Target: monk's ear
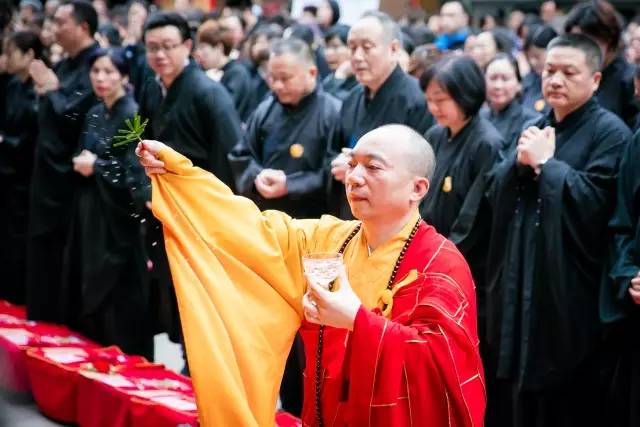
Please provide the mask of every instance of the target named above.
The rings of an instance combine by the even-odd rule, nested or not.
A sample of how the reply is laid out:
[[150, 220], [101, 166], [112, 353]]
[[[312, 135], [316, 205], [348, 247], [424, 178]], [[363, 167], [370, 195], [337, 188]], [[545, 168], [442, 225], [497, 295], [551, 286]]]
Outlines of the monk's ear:
[[428, 179], [424, 177], [415, 177], [414, 180], [414, 185], [412, 197], [412, 201], [418, 202], [423, 199], [426, 195], [429, 189], [430, 183]]

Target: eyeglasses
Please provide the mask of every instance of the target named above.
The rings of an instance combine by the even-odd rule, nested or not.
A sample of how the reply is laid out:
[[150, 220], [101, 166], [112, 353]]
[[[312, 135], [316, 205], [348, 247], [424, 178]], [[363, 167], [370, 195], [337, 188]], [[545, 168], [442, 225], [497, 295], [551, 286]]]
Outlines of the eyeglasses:
[[146, 45], [146, 50], [149, 54], [156, 55], [161, 52], [162, 52], [166, 54], [184, 44], [181, 43], [171, 45], [167, 44], [157, 45]]

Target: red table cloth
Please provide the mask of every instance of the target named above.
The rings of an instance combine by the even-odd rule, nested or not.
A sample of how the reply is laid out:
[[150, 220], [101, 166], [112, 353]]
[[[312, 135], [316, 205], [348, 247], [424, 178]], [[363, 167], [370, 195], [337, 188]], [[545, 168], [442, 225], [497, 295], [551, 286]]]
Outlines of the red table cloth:
[[26, 364], [32, 392], [39, 409], [50, 418], [66, 423], [76, 423], [76, 411], [78, 371], [84, 369], [106, 372], [137, 364], [148, 364], [147, 360], [140, 356], [127, 356], [116, 346], [111, 347], [90, 349], [73, 347], [47, 348], [33, 348], [28, 350], [26, 354]]

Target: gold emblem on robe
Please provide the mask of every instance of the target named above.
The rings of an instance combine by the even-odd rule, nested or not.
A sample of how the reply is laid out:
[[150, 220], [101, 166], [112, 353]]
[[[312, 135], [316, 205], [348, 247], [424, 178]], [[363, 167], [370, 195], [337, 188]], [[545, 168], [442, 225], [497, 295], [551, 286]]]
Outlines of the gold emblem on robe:
[[304, 152], [304, 147], [300, 144], [296, 143], [290, 146], [290, 153], [291, 157], [296, 158], [301, 158]]
[[534, 104], [534, 109], [538, 112], [540, 112], [545, 108], [546, 104], [544, 100], [542, 99], [538, 99]]
[[450, 176], [446, 176], [448, 177], [445, 177], [442, 187], [442, 191], [446, 193], [450, 192], [452, 189], [452, 177]]

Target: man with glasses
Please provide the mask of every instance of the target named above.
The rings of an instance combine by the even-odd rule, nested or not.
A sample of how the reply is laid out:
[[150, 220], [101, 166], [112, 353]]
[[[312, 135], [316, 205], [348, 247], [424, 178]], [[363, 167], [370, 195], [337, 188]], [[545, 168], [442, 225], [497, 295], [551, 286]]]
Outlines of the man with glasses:
[[[150, 120], [146, 130], [146, 136], [164, 141], [169, 146], [185, 154], [195, 165], [213, 173], [228, 185], [233, 186], [233, 179], [227, 155], [241, 136], [240, 120], [231, 97], [221, 84], [210, 79], [190, 57], [192, 46], [191, 36], [187, 21], [175, 12], [162, 12], [151, 16], [145, 24], [144, 33], [147, 61], [156, 76], [146, 81], [140, 92], [140, 115]], [[146, 238], [149, 244], [150, 257], [153, 262], [152, 279], [159, 284], [151, 289], [158, 292], [158, 307], [165, 312], [159, 314], [160, 327], [168, 332], [172, 340], [179, 339], [179, 324], [172, 283], [163, 243], [163, 238], [160, 225], [149, 213], [146, 224]], [[147, 200], [151, 199], [150, 188], [139, 190], [148, 192]]]

